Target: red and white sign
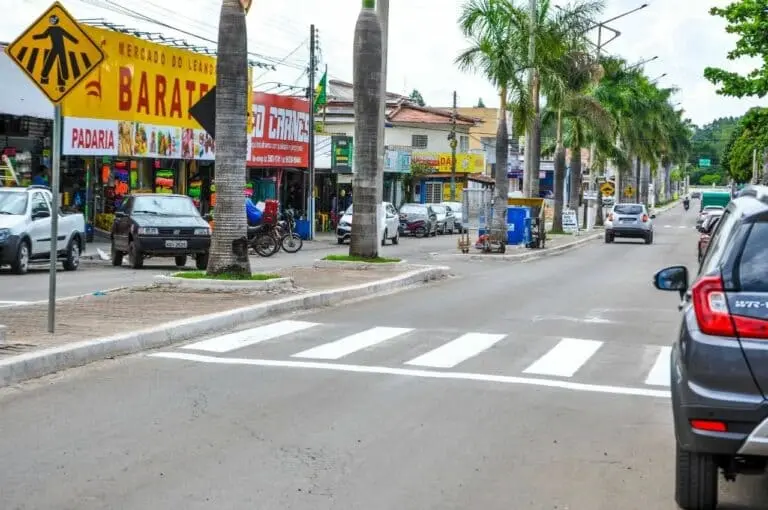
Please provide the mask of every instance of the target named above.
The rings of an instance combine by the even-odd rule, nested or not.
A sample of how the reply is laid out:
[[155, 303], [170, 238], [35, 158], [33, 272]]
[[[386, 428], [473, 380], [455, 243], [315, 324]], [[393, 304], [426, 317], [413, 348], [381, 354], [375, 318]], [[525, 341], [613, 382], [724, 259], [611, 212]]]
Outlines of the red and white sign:
[[67, 155], [92, 156], [118, 156], [118, 121], [65, 117], [63, 135], [62, 154]]
[[249, 136], [247, 165], [253, 167], [290, 167], [307, 168], [309, 164], [309, 145], [310, 129], [309, 116], [310, 106], [308, 101], [299, 98], [257, 92], [253, 94], [252, 112], [253, 116], [253, 127]]

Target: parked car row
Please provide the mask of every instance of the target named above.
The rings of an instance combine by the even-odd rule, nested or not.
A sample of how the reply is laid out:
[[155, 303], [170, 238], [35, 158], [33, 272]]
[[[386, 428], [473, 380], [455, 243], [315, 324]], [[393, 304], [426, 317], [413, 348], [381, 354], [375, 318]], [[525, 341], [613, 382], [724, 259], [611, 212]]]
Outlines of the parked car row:
[[[379, 230], [382, 236], [381, 243], [383, 247], [389, 241], [397, 245], [401, 236], [427, 237], [445, 234], [451, 234], [466, 231], [461, 204], [457, 202], [445, 202], [437, 204], [407, 203], [402, 205], [398, 211], [390, 202], [382, 202], [382, 209], [384, 213], [380, 219]], [[349, 206], [340, 220], [336, 229], [337, 243], [342, 244], [351, 238], [353, 211], [353, 206]]]

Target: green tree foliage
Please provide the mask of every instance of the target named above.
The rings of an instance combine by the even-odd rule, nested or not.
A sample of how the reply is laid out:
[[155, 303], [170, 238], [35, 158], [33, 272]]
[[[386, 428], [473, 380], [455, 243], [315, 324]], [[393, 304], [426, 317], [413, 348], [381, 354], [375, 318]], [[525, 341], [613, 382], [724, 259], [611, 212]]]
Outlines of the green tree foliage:
[[715, 85], [719, 85], [718, 94], [742, 98], [750, 96], [764, 97], [768, 92], [768, 27], [768, 0], [737, 0], [722, 8], [715, 7], [710, 10], [711, 15], [724, 18], [728, 24], [726, 31], [739, 37], [735, 48], [726, 55], [729, 60], [737, 60], [744, 57], [752, 58], [756, 57], [762, 60], [762, 67], [754, 69], [745, 75], [709, 67], [705, 69], [704, 76]]
[[726, 167], [727, 174], [737, 182], [742, 183], [750, 181], [752, 176], [753, 151], [757, 150], [759, 165], [762, 160], [763, 151], [768, 145], [768, 108], [753, 108], [746, 113], [732, 133], [721, 157], [722, 164]]
[[486, 108], [486, 107], [482, 98], [479, 98], [477, 103], [476, 108]]
[[422, 107], [426, 106], [426, 104], [424, 99], [421, 93], [416, 89], [414, 89], [411, 93], [409, 97], [413, 102]]
[[[735, 117], [718, 118], [703, 127], [694, 126], [694, 131], [691, 150], [688, 162], [692, 169], [690, 173], [691, 184], [706, 184], [701, 180], [705, 177], [714, 175], [718, 176], [717, 184], [727, 182], [728, 171], [727, 166], [723, 164], [722, 157], [728, 144], [738, 127], [740, 119]], [[699, 168], [700, 159], [707, 159], [711, 161], [711, 167], [705, 168]], [[708, 181], [712, 181], [713, 177], [708, 177]]]

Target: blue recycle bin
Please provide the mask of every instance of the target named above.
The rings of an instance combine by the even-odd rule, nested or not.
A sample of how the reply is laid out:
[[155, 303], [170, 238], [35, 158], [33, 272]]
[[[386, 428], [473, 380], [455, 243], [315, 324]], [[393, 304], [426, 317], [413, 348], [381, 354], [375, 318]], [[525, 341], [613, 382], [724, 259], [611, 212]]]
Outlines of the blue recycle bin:
[[507, 207], [507, 244], [512, 245], [527, 244], [530, 240], [530, 207]]

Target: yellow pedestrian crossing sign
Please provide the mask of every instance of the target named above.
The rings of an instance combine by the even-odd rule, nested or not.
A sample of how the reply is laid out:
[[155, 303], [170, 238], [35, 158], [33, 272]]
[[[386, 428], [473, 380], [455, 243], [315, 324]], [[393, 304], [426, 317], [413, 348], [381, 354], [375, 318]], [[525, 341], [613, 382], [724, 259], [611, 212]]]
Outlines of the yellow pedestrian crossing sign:
[[614, 194], [615, 189], [613, 183], [609, 182], [606, 182], [601, 185], [600, 190], [601, 191], [603, 195], [609, 196]]
[[634, 197], [634, 188], [631, 186], [633, 185], [627, 185], [625, 188], [624, 192], [624, 196], [628, 198], [631, 198], [633, 195]]
[[98, 66], [105, 58], [102, 48], [82, 30], [76, 21], [59, 2], [56, 2], [45, 12], [19, 37], [5, 48], [7, 54], [53, 103], [57, 104]]

